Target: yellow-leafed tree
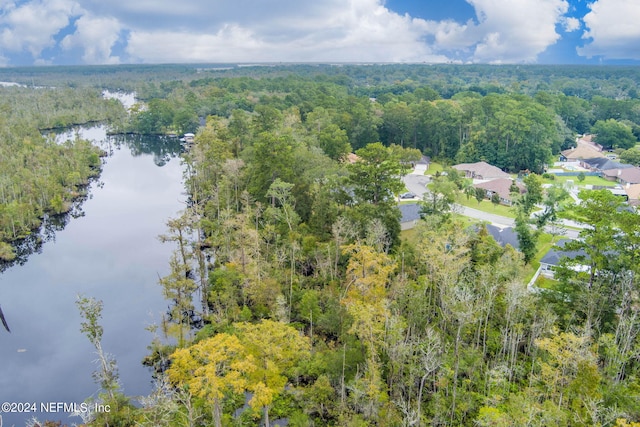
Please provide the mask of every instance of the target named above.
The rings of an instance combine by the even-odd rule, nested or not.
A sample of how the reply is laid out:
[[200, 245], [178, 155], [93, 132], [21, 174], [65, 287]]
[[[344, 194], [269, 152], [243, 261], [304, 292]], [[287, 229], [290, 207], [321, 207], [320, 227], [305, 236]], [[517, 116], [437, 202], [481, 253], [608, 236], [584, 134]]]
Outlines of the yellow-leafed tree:
[[247, 353], [247, 349], [236, 336], [222, 333], [202, 341], [187, 348], [177, 350], [172, 356], [172, 364], [167, 373], [171, 382], [184, 387], [188, 387], [192, 394], [204, 399], [211, 404], [214, 425], [218, 427], [222, 426], [222, 401], [228, 393], [241, 393], [247, 389], [248, 381], [248, 375], [256, 370], [253, 356]]
[[249, 356], [253, 358], [255, 369], [250, 372], [248, 388], [254, 394], [248, 404], [255, 409], [262, 408], [265, 426], [269, 427], [269, 409], [275, 397], [283, 392], [287, 383], [287, 378], [295, 376], [294, 369], [301, 361], [310, 356], [311, 341], [294, 328], [284, 323], [268, 320], [264, 320], [257, 324], [245, 323], [237, 324], [238, 336], [246, 348]]
[[391, 314], [388, 307], [387, 288], [390, 277], [397, 265], [384, 253], [376, 251], [373, 247], [361, 244], [354, 244], [343, 247], [343, 253], [351, 256], [346, 271], [347, 281], [341, 302], [353, 318], [353, 322], [349, 332], [355, 334], [363, 343], [367, 351], [367, 366], [362, 383], [366, 400], [363, 411], [367, 417], [376, 418], [380, 404], [386, 399], [379, 357], [379, 350], [383, 346], [385, 331], [385, 325]]

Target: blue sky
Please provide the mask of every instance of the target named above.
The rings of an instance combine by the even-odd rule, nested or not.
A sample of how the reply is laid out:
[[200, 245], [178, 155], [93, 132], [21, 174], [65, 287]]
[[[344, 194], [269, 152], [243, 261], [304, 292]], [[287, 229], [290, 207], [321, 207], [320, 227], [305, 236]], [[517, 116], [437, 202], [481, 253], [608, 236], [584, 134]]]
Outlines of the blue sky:
[[0, 66], [139, 63], [266, 62], [403, 62], [452, 63], [640, 64], [640, 0], [634, 0], [244, 0], [50, 0], [0, 0]]

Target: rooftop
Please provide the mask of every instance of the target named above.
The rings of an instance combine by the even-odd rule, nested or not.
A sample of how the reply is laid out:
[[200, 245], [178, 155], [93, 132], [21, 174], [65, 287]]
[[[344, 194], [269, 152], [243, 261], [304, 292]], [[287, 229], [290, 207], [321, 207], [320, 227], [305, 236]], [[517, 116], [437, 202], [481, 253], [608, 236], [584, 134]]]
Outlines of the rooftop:
[[632, 167], [628, 168], [615, 169], [607, 170], [603, 172], [605, 176], [612, 178], [617, 178], [621, 183], [640, 184], [640, 168], [636, 167]]
[[586, 164], [587, 164], [591, 167], [602, 171], [614, 169], [621, 169], [632, 168], [633, 165], [621, 163], [611, 160], [605, 157], [600, 157], [596, 158], [585, 159], [581, 161]]
[[559, 265], [561, 258], [566, 257], [573, 259], [577, 258], [579, 256], [584, 256], [587, 254], [582, 250], [572, 251], [563, 249], [566, 244], [572, 240], [566, 239], [561, 239], [544, 255], [540, 261], [540, 263], [551, 265]]
[[483, 162], [469, 163], [464, 163], [452, 166], [454, 169], [465, 172], [472, 178], [481, 179], [485, 179], [508, 178], [510, 175], [503, 171], [499, 168], [482, 161]]
[[588, 159], [596, 158], [600, 157], [605, 158], [605, 155], [596, 147], [590, 144], [586, 143], [579, 142], [575, 148], [564, 150], [562, 151], [562, 155], [569, 160]]
[[401, 223], [411, 222], [417, 220], [421, 218], [420, 212], [421, 210], [421, 205], [414, 203], [410, 204], [402, 204], [398, 206], [401, 213]]
[[626, 193], [629, 198], [629, 201], [635, 201], [637, 202], [640, 198], [640, 184], [631, 184], [627, 186], [626, 185], [624, 189]]
[[488, 232], [501, 247], [505, 247], [507, 245], [511, 245], [514, 249], [519, 249], [519, 243], [518, 239], [517, 234], [512, 227], [502, 228], [490, 224], [486, 224], [486, 228]]
[[[482, 189], [496, 193], [503, 199], [507, 200], [511, 200], [511, 187], [514, 181], [510, 178], [502, 178], [500, 179], [494, 179], [490, 181], [480, 183], [473, 185], [477, 188], [482, 188]], [[516, 185], [519, 189], [520, 193], [524, 192], [524, 187], [522, 184], [516, 183]]]

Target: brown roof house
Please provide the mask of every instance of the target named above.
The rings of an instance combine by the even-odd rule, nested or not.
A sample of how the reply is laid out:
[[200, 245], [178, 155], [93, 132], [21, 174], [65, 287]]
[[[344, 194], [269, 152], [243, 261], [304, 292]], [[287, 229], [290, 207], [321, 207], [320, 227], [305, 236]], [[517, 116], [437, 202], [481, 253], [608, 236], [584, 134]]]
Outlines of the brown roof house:
[[[475, 188], [480, 188], [485, 190], [488, 198], [490, 199], [496, 192], [500, 198], [500, 202], [505, 205], [511, 206], [513, 202], [512, 198], [511, 189], [514, 182], [511, 178], [501, 178], [485, 182], [479, 183], [474, 185]], [[525, 188], [521, 183], [516, 183], [520, 194], [524, 193]]]
[[574, 148], [561, 151], [560, 161], [576, 161], [584, 159], [589, 159], [602, 157], [603, 159], [605, 156], [599, 148], [591, 144], [583, 143], [578, 142], [577, 146]]
[[627, 184], [640, 184], [640, 168], [636, 167], [630, 167], [632, 168], [615, 169], [607, 170], [603, 172], [604, 177], [610, 180], [614, 180], [624, 185]]
[[354, 153], [348, 153], [345, 157], [344, 155], [343, 161], [344, 161], [351, 164], [355, 163], [360, 160], [360, 157], [358, 156]]
[[452, 166], [455, 169], [465, 173], [466, 178], [469, 178], [481, 180], [505, 179], [511, 176], [499, 168], [482, 161], [481, 162], [471, 163], [465, 163]]
[[628, 201], [629, 205], [636, 207], [640, 206], [640, 184], [628, 184], [623, 188], [628, 197]]
[[582, 136], [577, 138], [577, 143], [582, 144], [588, 144], [593, 146], [602, 151], [603, 147], [603, 146], [595, 142], [595, 139], [594, 141], [596, 135], [590, 134], [586, 134]]

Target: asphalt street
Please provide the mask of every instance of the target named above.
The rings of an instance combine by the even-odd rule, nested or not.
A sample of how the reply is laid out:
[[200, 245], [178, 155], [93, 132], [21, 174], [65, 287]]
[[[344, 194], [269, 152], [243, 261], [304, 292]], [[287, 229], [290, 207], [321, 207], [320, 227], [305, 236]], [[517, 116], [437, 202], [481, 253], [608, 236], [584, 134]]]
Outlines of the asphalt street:
[[[459, 205], [455, 205], [455, 212], [471, 218], [477, 219], [482, 221], [486, 221], [498, 227], [514, 227], [514, 219], [498, 215], [489, 213], [475, 209], [466, 207]], [[428, 176], [421, 174], [424, 172], [420, 171], [406, 175], [402, 178], [408, 190], [416, 195], [418, 200], [422, 200], [423, 196], [428, 190], [426, 187], [430, 180]], [[577, 239], [579, 231], [571, 229], [566, 229], [564, 235], [572, 239]]]

